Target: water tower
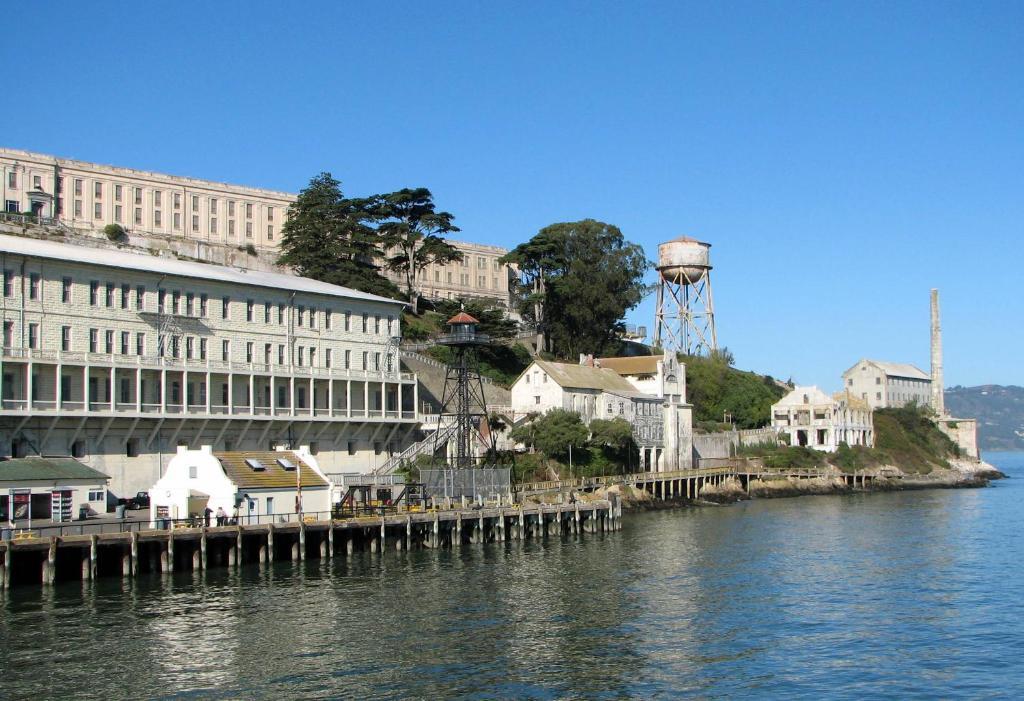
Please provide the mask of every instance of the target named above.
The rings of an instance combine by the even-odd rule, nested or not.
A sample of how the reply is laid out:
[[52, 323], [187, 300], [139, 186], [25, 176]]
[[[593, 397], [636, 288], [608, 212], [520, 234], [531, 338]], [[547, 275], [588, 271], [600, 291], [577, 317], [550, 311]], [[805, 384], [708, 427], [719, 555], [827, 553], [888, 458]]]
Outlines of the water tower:
[[708, 354], [718, 349], [715, 327], [710, 272], [709, 244], [684, 236], [659, 245], [657, 270], [659, 275], [655, 321], [654, 344], [667, 350], [680, 352], [686, 355]]

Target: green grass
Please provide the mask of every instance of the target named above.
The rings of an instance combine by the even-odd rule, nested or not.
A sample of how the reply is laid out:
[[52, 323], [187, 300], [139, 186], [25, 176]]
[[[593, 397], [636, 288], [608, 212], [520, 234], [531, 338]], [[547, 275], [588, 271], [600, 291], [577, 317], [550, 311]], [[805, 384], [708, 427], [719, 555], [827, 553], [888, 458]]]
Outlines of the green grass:
[[802, 469], [812, 469], [826, 466], [828, 462], [828, 454], [805, 447], [780, 446], [765, 444], [750, 446], [742, 446], [737, 450], [737, 455], [742, 456], [761, 457], [766, 467]]
[[897, 466], [905, 472], [926, 474], [937, 468], [949, 468], [948, 458], [959, 456], [959, 450], [955, 443], [941, 432], [924, 410], [916, 407], [906, 407], [898, 409], [883, 409], [874, 411], [876, 445], [874, 451], [879, 458]]

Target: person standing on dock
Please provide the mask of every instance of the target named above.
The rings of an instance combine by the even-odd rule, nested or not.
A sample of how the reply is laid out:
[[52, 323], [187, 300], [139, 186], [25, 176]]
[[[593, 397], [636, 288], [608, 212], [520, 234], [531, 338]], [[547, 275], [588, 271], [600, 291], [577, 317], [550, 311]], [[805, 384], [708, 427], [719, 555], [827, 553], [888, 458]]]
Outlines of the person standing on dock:
[[217, 527], [226, 525], [227, 515], [225, 511], [222, 506], [219, 506], [216, 513], [216, 523]]

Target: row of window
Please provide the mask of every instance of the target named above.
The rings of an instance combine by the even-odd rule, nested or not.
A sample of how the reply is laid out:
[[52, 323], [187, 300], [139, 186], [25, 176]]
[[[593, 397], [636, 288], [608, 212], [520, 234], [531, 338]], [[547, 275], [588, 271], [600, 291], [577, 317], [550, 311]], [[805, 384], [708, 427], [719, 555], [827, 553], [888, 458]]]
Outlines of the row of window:
[[[219, 222], [217, 216], [211, 216], [208, 220], [207, 233], [216, 235], [220, 233]], [[163, 212], [157, 209], [152, 212], [152, 220], [151, 225], [156, 228], [164, 228]], [[143, 209], [135, 206], [133, 214], [133, 225], [138, 226], [144, 226]], [[126, 224], [122, 205], [115, 205], [113, 219], [115, 223]], [[171, 229], [180, 231], [182, 227], [181, 212], [172, 212]], [[93, 208], [93, 220], [103, 220], [103, 203], [94, 201]], [[197, 213], [191, 216], [191, 232], [201, 234], [200, 217]], [[83, 218], [83, 201], [77, 198], [74, 202], [74, 218], [79, 219]], [[229, 237], [236, 237], [236, 220], [228, 219], [225, 234]], [[245, 238], [253, 238], [254, 226], [252, 221], [246, 221], [244, 226]], [[266, 224], [267, 241], [274, 241], [274, 224]], [[58, 215], [62, 213], [63, 205], [62, 198], [58, 198]]]
[[[145, 310], [146, 287], [142, 285], [117, 284], [92, 280], [89, 286], [89, 306], [119, 307], [125, 309]], [[157, 294], [157, 311], [162, 314], [208, 317], [208, 294], [158, 289]], [[392, 336], [397, 335], [395, 315], [383, 317], [379, 314], [371, 316], [366, 312], [355, 316], [347, 309], [342, 315], [342, 329], [346, 332], [354, 331]], [[248, 298], [246, 305], [246, 322], [255, 322], [259, 313], [265, 323], [284, 325], [287, 318], [285, 302], [276, 304], [268, 301], [260, 303]], [[316, 329], [321, 320], [325, 330], [333, 330], [333, 310], [299, 305], [295, 309], [296, 326]], [[28, 275], [28, 299], [39, 300], [42, 294], [40, 273], [33, 272]], [[3, 273], [3, 296], [14, 297], [15, 271], [6, 268]], [[68, 304], [73, 301], [73, 278], [63, 277], [61, 283], [61, 301]], [[232, 299], [228, 295], [221, 298], [221, 319], [229, 319]]]
[[[146, 333], [136, 332], [133, 339], [132, 332], [90, 328], [88, 338], [88, 352], [99, 353], [142, 356], [146, 355]], [[172, 335], [165, 338], [158, 338], [158, 357], [184, 358], [205, 361], [208, 356], [208, 339], [203, 337]], [[344, 350], [342, 369], [374, 370], [373, 371], [391, 370], [391, 357], [384, 358], [382, 353], [365, 351], [354, 357], [362, 359], [360, 367], [353, 367], [353, 355], [351, 350]], [[334, 364], [333, 348], [322, 348], [322, 356], [318, 355], [316, 346], [299, 345], [296, 349], [295, 365], [317, 367], [321, 361], [324, 368], [332, 368]], [[286, 365], [286, 345], [282, 344], [276, 344], [264, 343], [263, 348], [263, 364], [268, 365], [276, 364], [282, 366]], [[27, 347], [37, 351], [40, 347], [40, 327], [38, 323], [28, 323]], [[13, 348], [14, 332], [14, 322], [9, 320], [3, 322], [3, 348], [8, 349]], [[68, 352], [73, 351], [72, 326], [61, 326], [61, 351]], [[228, 363], [231, 359], [231, 341], [224, 338], [221, 342], [221, 360]], [[256, 362], [256, 343], [246, 342], [246, 363]]]
[[[170, 205], [172, 210], [179, 212], [182, 208], [182, 192], [171, 192]], [[93, 181], [93, 201], [103, 201], [104, 183], [100, 181]], [[152, 190], [152, 204], [155, 209], [164, 207], [163, 190]], [[215, 197], [207, 197], [208, 214], [217, 216], [219, 209], [219, 199]], [[144, 189], [140, 187], [131, 187], [133, 195], [133, 205], [142, 206]], [[244, 219], [249, 220], [253, 219], [254, 207], [253, 202], [245, 202], [237, 209], [244, 210]], [[113, 186], [114, 202], [124, 202], [123, 191], [127, 186], [115, 183]], [[74, 178], [74, 197], [83, 197], [83, 179]], [[226, 200], [226, 213], [228, 217], [236, 217], [236, 200]], [[200, 195], [191, 195], [191, 211], [195, 213], [200, 212]], [[275, 206], [266, 206], [266, 221], [271, 222], [275, 221]], [[57, 193], [63, 192], [63, 176], [58, 180]], [[39, 176], [35, 176], [36, 187], [40, 186]], [[14, 176], [14, 172], [9, 175]]]
[[[476, 287], [483, 289], [487, 289], [487, 275], [477, 275]], [[467, 272], [460, 275], [459, 284], [464, 287], [470, 287], [470, 276]], [[495, 276], [491, 278], [491, 289], [499, 289], [499, 278]], [[434, 283], [441, 283], [441, 270], [434, 270]], [[446, 274], [446, 280], [447, 284], [453, 284], [453, 273], [449, 271]], [[420, 272], [420, 281], [426, 281], [427, 274], [425, 269]]]

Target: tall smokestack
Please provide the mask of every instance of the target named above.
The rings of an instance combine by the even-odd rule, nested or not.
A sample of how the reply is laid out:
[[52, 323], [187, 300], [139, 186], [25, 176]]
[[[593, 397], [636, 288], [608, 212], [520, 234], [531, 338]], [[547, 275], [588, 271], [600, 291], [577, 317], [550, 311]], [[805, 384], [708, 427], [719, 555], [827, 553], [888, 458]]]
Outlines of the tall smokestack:
[[942, 358], [942, 344], [938, 289], [931, 289], [931, 357], [932, 407], [938, 416], [945, 415], [944, 404], [944, 388]]

